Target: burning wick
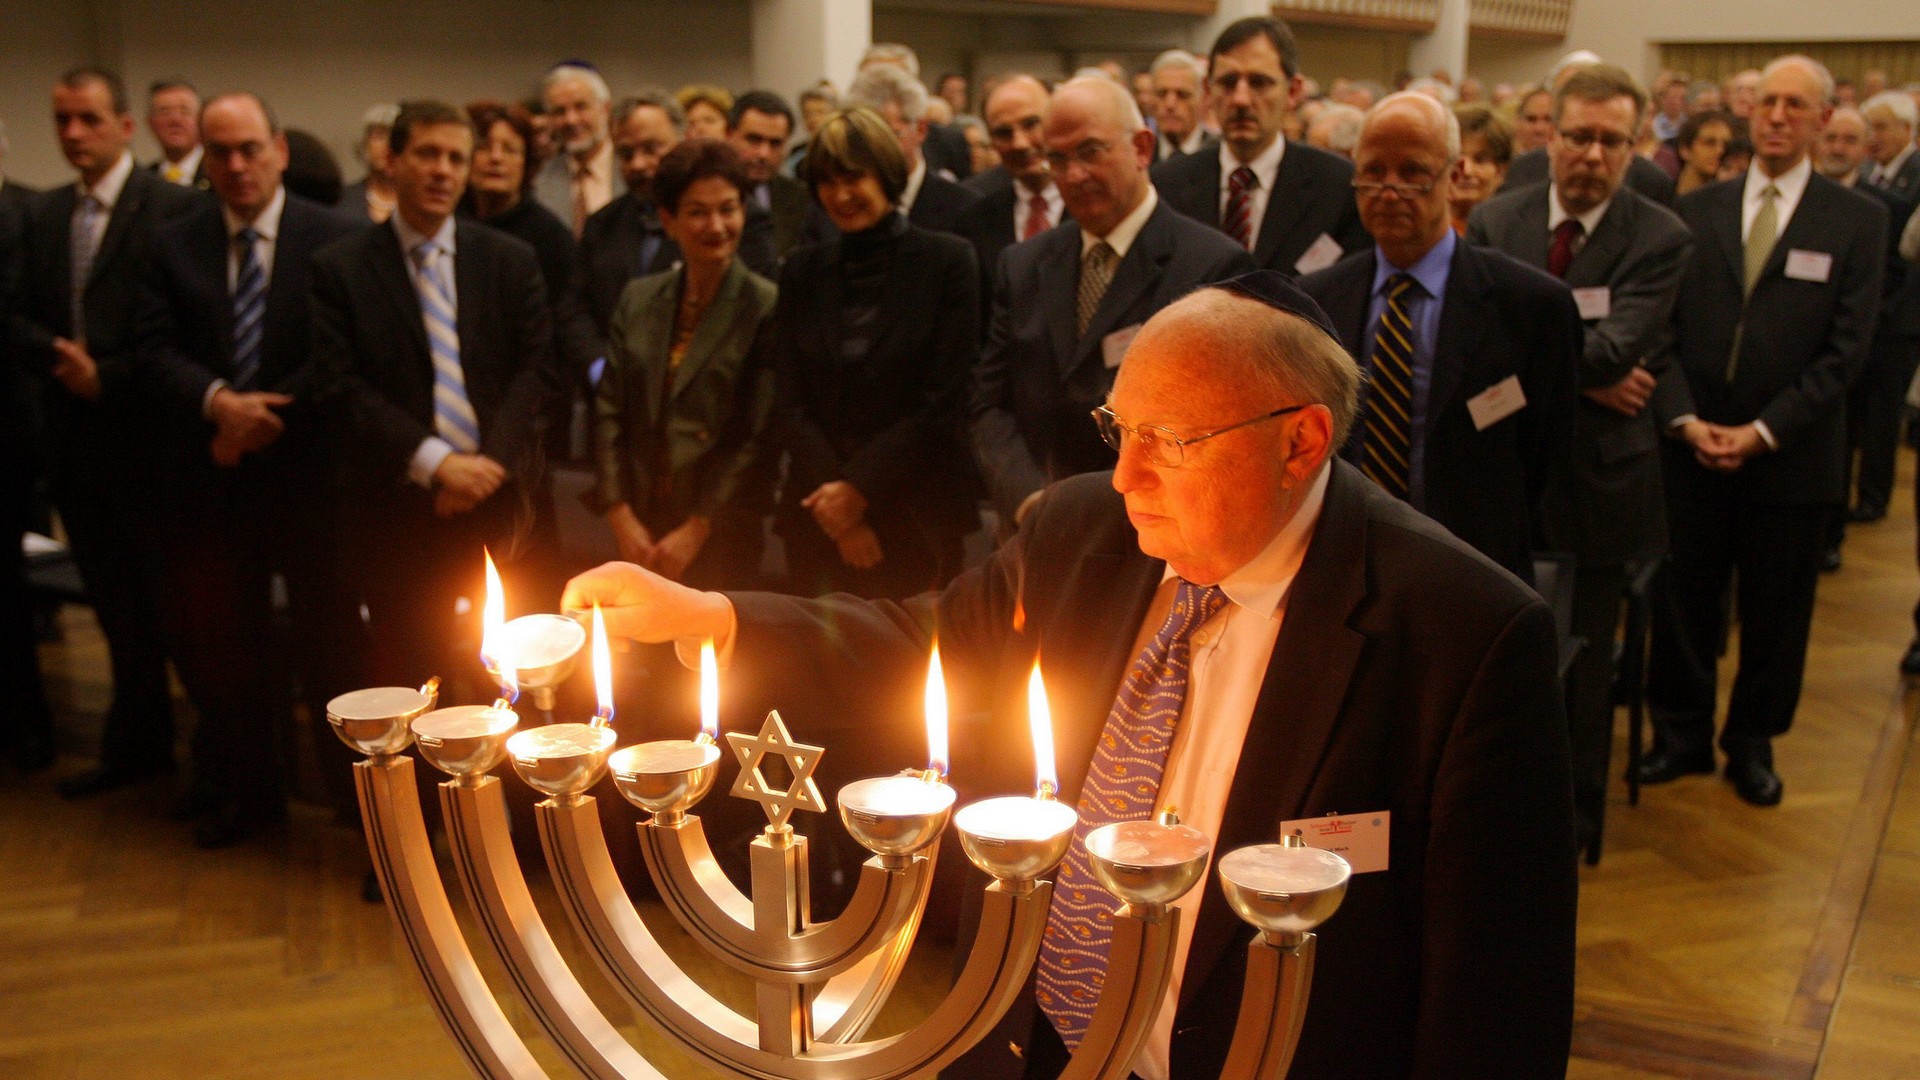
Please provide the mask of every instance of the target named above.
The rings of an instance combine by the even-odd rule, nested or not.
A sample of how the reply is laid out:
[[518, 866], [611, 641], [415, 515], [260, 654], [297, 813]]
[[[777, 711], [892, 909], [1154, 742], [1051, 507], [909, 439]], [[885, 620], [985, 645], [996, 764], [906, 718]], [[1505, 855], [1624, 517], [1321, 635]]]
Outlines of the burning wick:
[[598, 706], [591, 722], [595, 727], [609, 727], [615, 716], [610, 650], [601, 607], [596, 601], [592, 610], [591, 627], [592, 669], [598, 702]]
[[1051, 800], [1055, 798], [1057, 791], [1057, 779], [1050, 707], [1037, 657], [1029, 678], [1028, 695], [1030, 734], [1035, 759], [1036, 781], [1036, 799]]
[[920, 774], [922, 779], [930, 783], [942, 782], [949, 771], [948, 734], [948, 701], [938, 643], [936, 639], [931, 651], [925, 694], [925, 720], [929, 759], [928, 768]]
[[703, 641], [700, 652], [699, 697], [701, 729], [694, 741], [698, 744], [713, 745], [717, 743], [719, 729], [718, 712], [718, 686], [717, 657], [713, 641], [709, 638]]
[[503, 585], [489, 550], [484, 549], [486, 588], [482, 617], [482, 643], [481, 652], [483, 665], [496, 671], [501, 685], [501, 696], [493, 703], [495, 709], [511, 709], [518, 697], [517, 670], [508, 653]]

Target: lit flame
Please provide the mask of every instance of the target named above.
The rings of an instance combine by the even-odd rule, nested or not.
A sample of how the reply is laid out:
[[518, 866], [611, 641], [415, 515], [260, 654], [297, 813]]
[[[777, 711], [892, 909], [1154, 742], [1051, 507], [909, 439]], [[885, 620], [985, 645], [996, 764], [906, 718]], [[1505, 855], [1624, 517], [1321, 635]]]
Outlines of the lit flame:
[[591, 629], [592, 669], [598, 705], [595, 715], [595, 723], [610, 724], [614, 718], [614, 689], [610, 651], [602, 612], [599, 604], [595, 602], [592, 610]]
[[710, 740], [717, 740], [719, 731], [718, 713], [719, 703], [717, 660], [713, 640], [709, 638], [702, 642], [700, 653], [700, 708], [701, 734]]
[[1057, 789], [1057, 778], [1050, 707], [1037, 658], [1029, 679], [1028, 694], [1029, 722], [1036, 769], [1036, 796], [1051, 797]]
[[502, 687], [502, 698], [508, 701], [518, 700], [517, 671], [505, 631], [506, 626], [504, 588], [490, 552], [483, 548], [486, 584], [485, 597], [482, 613], [482, 661], [487, 668], [495, 673]]
[[930, 770], [942, 778], [947, 774], [949, 765], [948, 746], [948, 701], [937, 640], [932, 648], [925, 693], [925, 714]]

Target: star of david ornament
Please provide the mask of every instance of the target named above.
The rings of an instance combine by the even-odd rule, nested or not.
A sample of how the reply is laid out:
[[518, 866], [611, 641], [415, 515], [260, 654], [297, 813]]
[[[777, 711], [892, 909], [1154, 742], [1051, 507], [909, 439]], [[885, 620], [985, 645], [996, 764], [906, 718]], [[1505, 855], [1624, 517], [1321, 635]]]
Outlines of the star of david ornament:
[[[791, 812], [800, 809], [823, 814], [826, 809], [820, 791], [811, 777], [824, 752], [824, 748], [794, 742], [776, 710], [768, 713], [758, 734], [729, 732], [724, 735], [741, 765], [730, 794], [761, 803], [773, 831], [786, 829]], [[761, 764], [769, 754], [786, 758], [792, 774], [791, 784], [783, 790], [770, 786], [761, 771]]]

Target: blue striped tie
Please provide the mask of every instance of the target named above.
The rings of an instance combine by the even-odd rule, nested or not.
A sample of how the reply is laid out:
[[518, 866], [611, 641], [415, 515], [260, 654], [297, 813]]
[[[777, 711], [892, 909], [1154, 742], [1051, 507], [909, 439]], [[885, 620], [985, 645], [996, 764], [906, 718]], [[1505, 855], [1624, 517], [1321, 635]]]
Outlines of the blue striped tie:
[[1368, 404], [1364, 414], [1365, 439], [1362, 471], [1390, 494], [1406, 500], [1410, 492], [1411, 425], [1413, 374], [1412, 356], [1415, 332], [1406, 308], [1406, 296], [1415, 280], [1407, 274], [1394, 274], [1384, 283], [1385, 302], [1375, 334]]
[[417, 267], [417, 283], [434, 372], [435, 432], [458, 452], [474, 454], [481, 447], [477, 419], [466, 392], [460, 357], [456, 314], [447, 278], [446, 263], [438, 244], [428, 240], [412, 251]]
[[253, 383], [259, 372], [267, 279], [255, 252], [260, 233], [248, 226], [237, 233], [233, 241], [239, 248], [240, 263], [234, 292], [234, 360], [232, 385], [237, 389], [246, 389]]
[[81, 195], [77, 211], [71, 222], [70, 241], [70, 339], [84, 344], [86, 337], [86, 325], [84, 300], [98, 246], [98, 222], [103, 206], [93, 194]]
[[1057, 879], [1036, 971], [1036, 999], [1070, 1050], [1077, 1048], [1089, 1025], [1103, 985], [1112, 939], [1112, 914], [1119, 902], [1092, 877], [1085, 845], [1086, 834], [1105, 824], [1146, 819], [1154, 809], [1166, 760], [1187, 694], [1191, 659], [1190, 635], [1225, 605], [1227, 597], [1218, 586], [1198, 586], [1182, 579], [1167, 619], [1130, 666], [1105, 725], [1077, 805], [1079, 821], [1071, 847]]

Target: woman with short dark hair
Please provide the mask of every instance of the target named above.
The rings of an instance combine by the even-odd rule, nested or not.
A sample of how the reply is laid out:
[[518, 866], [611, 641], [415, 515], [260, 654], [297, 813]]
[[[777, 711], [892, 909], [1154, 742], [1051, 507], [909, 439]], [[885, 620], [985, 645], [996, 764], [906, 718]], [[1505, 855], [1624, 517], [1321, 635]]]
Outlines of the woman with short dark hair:
[[1455, 231], [1464, 233], [1467, 219], [1473, 208], [1499, 191], [1503, 184], [1512, 158], [1513, 143], [1511, 126], [1488, 106], [1477, 104], [1454, 105], [1461, 135], [1460, 152], [1452, 179], [1450, 208]]
[[532, 154], [535, 137], [531, 116], [522, 106], [480, 100], [465, 107], [476, 133], [468, 189], [460, 204], [460, 212], [529, 243], [537, 253], [550, 300], [556, 300], [565, 293], [574, 264], [576, 243], [569, 227], [530, 196], [535, 171]]

